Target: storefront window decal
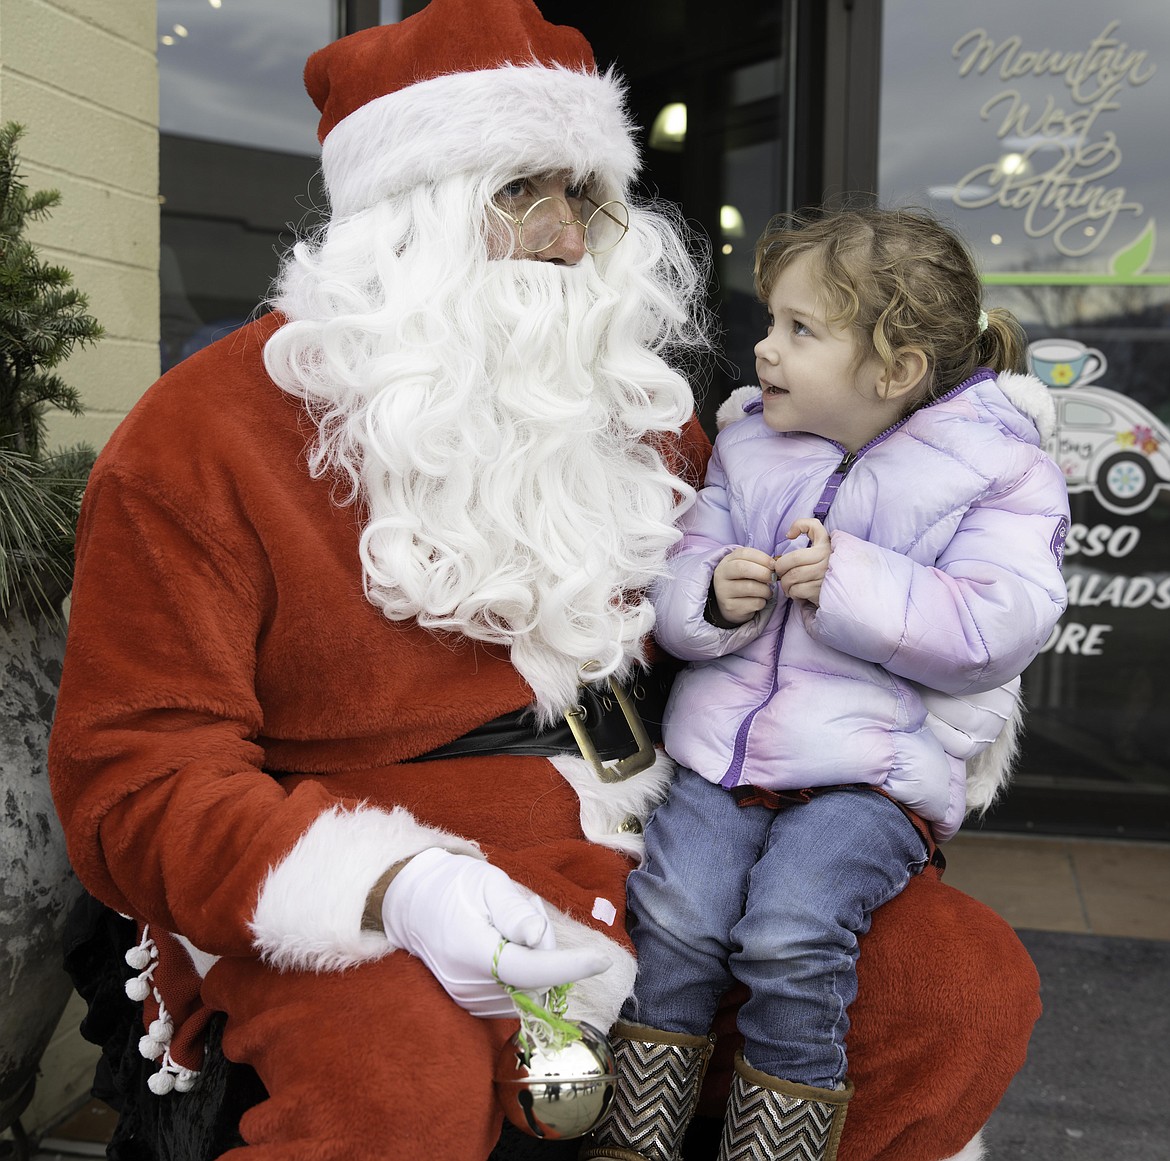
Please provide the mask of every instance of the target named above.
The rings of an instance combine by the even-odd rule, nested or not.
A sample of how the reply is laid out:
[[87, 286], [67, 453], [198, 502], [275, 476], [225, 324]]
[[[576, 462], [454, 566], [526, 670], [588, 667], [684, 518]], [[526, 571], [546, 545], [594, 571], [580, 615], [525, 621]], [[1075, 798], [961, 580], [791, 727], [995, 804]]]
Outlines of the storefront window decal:
[[1056, 407], [1056, 427], [1047, 449], [1064, 473], [1070, 494], [1091, 491], [1099, 504], [1115, 514], [1130, 514], [1148, 509], [1162, 489], [1170, 489], [1170, 432], [1138, 402], [1113, 390], [1089, 385], [1107, 371], [1105, 355], [1072, 339], [1055, 338], [1036, 341], [1029, 345], [1029, 368], [1050, 387]]
[[[991, 77], [1004, 86], [982, 102], [978, 116], [993, 127], [1000, 154], [996, 159], [976, 165], [954, 183], [949, 200], [960, 209], [977, 209], [993, 205], [1017, 214], [1027, 238], [1047, 240], [1058, 258], [1073, 259], [1103, 255], [1129, 218], [1146, 219], [1135, 241], [1112, 251], [1107, 271], [998, 272], [988, 275], [987, 282], [1018, 285], [1033, 282], [1077, 284], [1170, 284], [1170, 273], [1145, 273], [1155, 251], [1156, 221], [1117, 179], [1123, 160], [1121, 140], [1107, 118], [1123, 109], [1127, 98], [1158, 72], [1147, 51], [1133, 49], [1118, 35], [1121, 21], [1113, 19], [1083, 48], [1063, 51], [1047, 42], [1029, 49], [1019, 34], [996, 39], [983, 26], [967, 30], [950, 49], [960, 77]], [[1050, 87], [1039, 101], [1016, 85], [1024, 77], [1040, 78]]]
[[985, 275], [984, 307], [1007, 306], [1028, 332], [1028, 368], [1048, 386], [1057, 418], [1047, 447], [1068, 482], [1071, 515], [1062, 567], [1068, 590], [1068, 610], [1023, 678], [1029, 722], [1016, 779], [995, 820], [1012, 828], [1061, 828], [1061, 819], [1094, 834], [1106, 816], [1143, 837], [1170, 838], [1170, 719], [1166, 716], [1165, 658], [1170, 645], [1170, 154], [1166, 147], [1166, 112], [1170, 107], [1170, 28], [1164, 0], [1111, 0], [1104, 9], [1045, 0], [986, 0], [976, 9], [928, 0], [884, 0], [878, 194], [883, 205], [926, 205], [955, 225], [972, 244]]

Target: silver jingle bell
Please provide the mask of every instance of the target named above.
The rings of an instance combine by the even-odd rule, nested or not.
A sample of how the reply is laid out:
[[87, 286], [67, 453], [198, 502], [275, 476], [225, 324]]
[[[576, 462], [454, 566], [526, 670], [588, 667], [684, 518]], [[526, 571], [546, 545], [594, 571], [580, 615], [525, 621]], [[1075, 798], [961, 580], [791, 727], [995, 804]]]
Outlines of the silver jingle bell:
[[533, 1137], [552, 1140], [578, 1137], [590, 1131], [599, 1120], [613, 1099], [616, 1076], [616, 1064], [610, 1044], [604, 1035], [588, 1023], [578, 1022], [582, 1037], [555, 1051], [547, 1051], [538, 1045], [524, 1043], [521, 1033], [514, 1034], [504, 1046], [498, 1058], [494, 1078], [496, 1095], [504, 1114], [513, 1125]]

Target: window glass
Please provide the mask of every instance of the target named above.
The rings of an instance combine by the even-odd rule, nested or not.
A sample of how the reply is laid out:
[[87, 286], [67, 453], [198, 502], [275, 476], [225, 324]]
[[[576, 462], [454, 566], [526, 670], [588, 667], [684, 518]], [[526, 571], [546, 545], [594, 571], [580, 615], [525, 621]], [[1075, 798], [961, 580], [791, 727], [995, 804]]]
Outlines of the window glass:
[[292, 238], [291, 225], [309, 223], [322, 196], [312, 182], [318, 165], [317, 113], [300, 80], [306, 58], [336, 35], [336, 5], [329, 0], [291, 4], [280, 0], [158, 0], [160, 123], [161, 254], [160, 265], [162, 362], [165, 369], [248, 319], [267, 292], [277, 267], [278, 254]]
[[[1064, 814], [1058, 825], [1165, 836], [1170, 786], [1170, 719], [1165, 712], [1162, 669], [1170, 634], [1170, 286], [1170, 157], [1166, 149], [1166, 110], [1170, 108], [1170, 29], [1164, 0], [1114, 0], [1105, 7], [1048, 1], [988, 0], [976, 8], [927, 0], [884, 0], [879, 194], [885, 204], [927, 204], [955, 224], [975, 247], [985, 273], [985, 302], [1011, 307], [1029, 331], [1030, 365], [1060, 405], [1048, 449], [1066, 473], [1073, 516], [1065, 559], [1070, 608], [1025, 679], [1029, 726], [1015, 798], [1029, 802], [1028, 825], [1042, 826]], [[1069, 801], [1080, 803], [1078, 819], [1063, 810]]]
[[316, 112], [300, 80], [308, 53], [330, 41], [335, 34], [333, 5], [327, 2], [290, 4], [285, 0], [219, 0], [158, 0], [160, 112], [160, 130], [166, 133], [302, 154], [316, 153]]
[[715, 410], [732, 387], [755, 382], [753, 346], [764, 333], [764, 312], [755, 299], [752, 279], [753, 245], [771, 216], [786, 207], [789, 31], [783, 0], [762, 4], [754, 0], [725, 0], [719, 7], [662, 0], [631, 4], [623, 0], [597, 0], [586, 7], [563, 0], [542, 0], [538, 5], [546, 19], [579, 28], [590, 42], [601, 69], [614, 65], [628, 84], [629, 104], [642, 151], [641, 194], [675, 204], [711, 247], [714, 271], [710, 298], [721, 328], [723, 354], [696, 385], [704, 425], [713, 432]]

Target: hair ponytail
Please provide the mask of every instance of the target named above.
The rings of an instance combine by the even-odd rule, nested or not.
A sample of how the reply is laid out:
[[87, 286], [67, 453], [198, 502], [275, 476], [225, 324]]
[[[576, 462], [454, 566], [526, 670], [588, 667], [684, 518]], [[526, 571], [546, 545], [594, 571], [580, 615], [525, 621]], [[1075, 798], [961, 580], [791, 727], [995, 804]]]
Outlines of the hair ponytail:
[[1005, 371], [1022, 372], [1027, 371], [1027, 339], [1023, 327], [1012, 312], [1002, 307], [994, 307], [986, 312], [987, 326], [977, 338], [976, 343], [979, 364], [988, 367], [997, 373]]

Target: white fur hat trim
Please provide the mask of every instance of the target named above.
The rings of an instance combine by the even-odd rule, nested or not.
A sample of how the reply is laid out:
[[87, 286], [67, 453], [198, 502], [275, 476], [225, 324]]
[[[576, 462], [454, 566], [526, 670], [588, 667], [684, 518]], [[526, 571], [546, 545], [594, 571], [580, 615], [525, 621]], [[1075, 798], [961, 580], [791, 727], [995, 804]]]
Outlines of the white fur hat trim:
[[625, 106], [623, 85], [611, 71], [604, 74], [540, 65], [509, 66], [437, 76], [374, 99], [343, 118], [326, 136], [322, 149], [322, 168], [334, 218], [351, 215], [417, 184], [432, 182], [455, 171], [502, 175], [500, 179], [565, 170], [581, 178], [595, 173], [606, 189], [623, 193], [640, 164]]

